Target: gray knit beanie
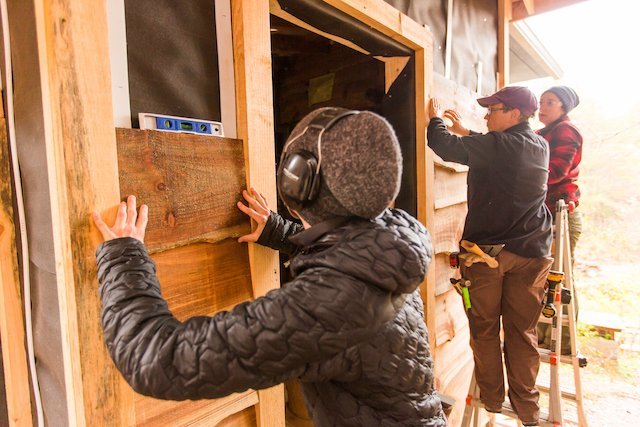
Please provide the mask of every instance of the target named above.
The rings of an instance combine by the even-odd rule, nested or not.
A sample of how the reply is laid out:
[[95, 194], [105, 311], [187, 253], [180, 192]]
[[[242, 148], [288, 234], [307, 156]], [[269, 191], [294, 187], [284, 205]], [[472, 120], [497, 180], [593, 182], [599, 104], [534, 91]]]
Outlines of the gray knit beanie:
[[548, 89], [545, 93], [548, 92], [554, 93], [558, 97], [562, 104], [565, 112], [567, 114], [577, 106], [578, 106], [580, 101], [578, 95], [574, 90], [567, 86], [555, 86]]
[[[357, 216], [370, 219], [379, 216], [396, 197], [399, 191], [402, 171], [402, 156], [397, 138], [391, 125], [382, 117], [372, 112], [363, 111], [358, 114], [343, 117], [323, 133], [321, 143], [321, 166], [320, 170], [321, 182], [317, 198], [301, 209], [299, 213], [312, 225], [337, 216]], [[318, 132], [307, 132], [286, 148], [288, 153], [306, 149], [317, 157], [317, 144]], [[299, 122], [289, 136], [289, 140], [303, 132], [312, 119], [327, 108], [321, 108], [311, 112]]]

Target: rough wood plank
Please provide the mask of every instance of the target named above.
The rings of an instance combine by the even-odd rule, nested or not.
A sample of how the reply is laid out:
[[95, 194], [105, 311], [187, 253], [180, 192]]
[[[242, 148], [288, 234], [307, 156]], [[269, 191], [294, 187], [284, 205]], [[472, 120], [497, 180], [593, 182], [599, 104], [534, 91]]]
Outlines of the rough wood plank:
[[238, 237], [249, 232], [249, 222], [246, 216], [236, 208], [236, 202], [242, 198], [241, 193], [245, 186], [244, 156], [242, 142], [233, 139], [178, 133], [118, 128], [116, 132], [120, 178], [120, 191], [123, 196], [131, 194], [137, 195], [139, 202], [149, 205], [149, 222], [144, 242], [152, 253], [199, 241], [215, 242], [231, 237]]
[[435, 335], [436, 339], [436, 344], [438, 347], [447, 342], [453, 339], [462, 331], [468, 328], [468, 320], [464, 311], [463, 304], [461, 297], [453, 288], [449, 291], [436, 297], [436, 306], [437, 306]]
[[460, 203], [466, 202], [467, 198], [467, 173], [454, 171], [448, 168], [436, 164], [435, 171], [435, 181], [434, 185], [435, 207], [436, 210]]
[[[156, 427], [165, 426], [169, 423], [173, 426], [207, 426], [224, 425], [223, 421], [236, 414], [250, 408], [250, 413], [255, 413], [252, 407], [258, 403], [258, 397], [256, 392], [251, 389], [245, 392], [233, 394], [223, 398], [208, 400], [184, 401], [179, 402], [167, 400], [160, 400], [140, 395], [136, 395], [136, 427]], [[232, 424], [235, 425], [253, 425], [249, 424]]]
[[167, 300], [170, 310], [181, 321], [193, 316], [202, 315], [212, 315], [218, 311], [231, 308], [235, 305], [251, 298], [252, 292], [247, 247], [231, 238], [215, 244], [200, 243], [177, 248], [153, 255], [163, 296]]
[[466, 203], [461, 203], [436, 210], [435, 217], [433, 239], [434, 250], [436, 254], [441, 253], [458, 251], [458, 244], [462, 236], [467, 209]]
[[[25, 345], [25, 325], [23, 319], [23, 304], [16, 243], [16, 230], [14, 220], [12, 179], [11, 172], [11, 160], [5, 119], [1, 117], [0, 122], [0, 309], [0, 333], [2, 348], [1, 354], [4, 373], [4, 384], [0, 384], [5, 390], [8, 418], [11, 425], [20, 426], [28, 426], [33, 424], [31, 412], [30, 388]], [[0, 114], [4, 110], [0, 105]]]
[[[231, 0], [236, 90], [238, 137], [243, 140], [246, 166], [246, 182], [264, 194], [272, 209], [276, 208], [275, 164], [275, 148], [270, 40], [269, 0]], [[279, 287], [279, 262], [277, 252], [255, 244], [249, 244], [249, 257], [254, 297], [262, 296], [269, 290]], [[281, 426], [285, 423], [284, 402], [284, 385], [280, 385], [258, 392], [259, 403], [256, 409], [258, 425], [262, 427]]]
[[132, 425], [134, 420], [133, 393], [114, 366], [105, 349], [99, 318], [99, 300], [97, 292], [95, 249], [101, 240], [100, 234], [92, 225], [90, 213], [95, 209], [102, 211], [107, 222], [113, 221], [119, 199], [116, 149], [110, 76], [107, 16], [104, 2], [86, 2], [75, 0], [32, 0], [36, 28], [25, 28], [23, 22], [16, 22], [16, 28], [35, 33], [37, 42], [37, 66], [33, 71], [42, 85], [41, 98], [43, 113], [39, 123], [43, 129], [48, 163], [42, 170], [49, 175], [53, 239], [56, 261], [56, 275], [60, 316], [68, 421], [70, 425], [83, 426], [98, 420], [105, 425]]

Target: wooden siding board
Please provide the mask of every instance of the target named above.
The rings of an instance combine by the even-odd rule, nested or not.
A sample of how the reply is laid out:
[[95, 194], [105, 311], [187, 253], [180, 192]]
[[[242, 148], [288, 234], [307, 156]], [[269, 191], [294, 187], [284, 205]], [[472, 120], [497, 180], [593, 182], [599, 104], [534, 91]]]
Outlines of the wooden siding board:
[[149, 207], [149, 221], [145, 237], [145, 244], [151, 253], [199, 241], [215, 242], [231, 237], [238, 237], [249, 232], [250, 228], [248, 217], [236, 208], [236, 202], [242, 198], [241, 193], [245, 186], [245, 176], [243, 146], [241, 141], [218, 137], [133, 129], [116, 129], [120, 175], [120, 190], [123, 197], [132, 194], [137, 196], [139, 204], [146, 203]]
[[229, 309], [239, 303], [251, 299], [252, 292], [247, 247], [233, 239], [228, 239], [214, 244], [200, 243], [181, 247], [152, 255], [156, 264], [163, 297], [167, 300], [169, 308], [179, 321], [183, 321], [193, 316], [212, 315], [221, 310]]
[[467, 209], [466, 203], [461, 203], [436, 210], [435, 215], [435, 229], [433, 239], [434, 250], [436, 254], [441, 253], [458, 251], [458, 244], [462, 236]]
[[436, 345], [439, 346], [453, 339], [464, 330], [468, 329], [468, 321], [463, 306], [461, 297], [454, 288], [445, 293], [436, 297], [437, 310], [435, 336], [436, 334]]
[[467, 174], [463, 172], [459, 172], [436, 164], [435, 171], [434, 193], [435, 201], [435, 210], [461, 203], [465, 203], [467, 199]]

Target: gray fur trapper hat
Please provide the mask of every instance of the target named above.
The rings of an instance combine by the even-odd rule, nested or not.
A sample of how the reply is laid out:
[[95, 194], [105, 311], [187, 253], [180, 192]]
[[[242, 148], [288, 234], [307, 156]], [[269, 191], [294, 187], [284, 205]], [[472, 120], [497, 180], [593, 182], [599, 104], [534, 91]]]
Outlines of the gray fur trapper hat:
[[[299, 212], [308, 223], [315, 224], [338, 216], [355, 216], [372, 219], [380, 215], [395, 199], [399, 192], [402, 172], [402, 157], [400, 147], [393, 128], [383, 117], [368, 111], [362, 111], [357, 114], [349, 115], [340, 119], [322, 134], [321, 143], [320, 187], [317, 197], [302, 208]], [[287, 153], [306, 150], [318, 157], [318, 133], [307, 130], [305, 134], [291, 143], [287, 148]], [[306, 115], [295, 127], [288, 138], [287, 142], [301, 134], [316, 115], [327, 109], [319, 108]]]

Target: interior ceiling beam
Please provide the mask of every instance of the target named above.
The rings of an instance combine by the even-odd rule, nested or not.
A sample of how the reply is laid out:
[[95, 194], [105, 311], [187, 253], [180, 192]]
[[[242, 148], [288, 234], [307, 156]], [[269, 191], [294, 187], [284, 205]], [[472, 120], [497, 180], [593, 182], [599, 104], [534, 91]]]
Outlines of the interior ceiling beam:
[[587, 0], [512, 0], [512, 21], [518, 21], [528, 17], [547, 12], [582, 2]]

